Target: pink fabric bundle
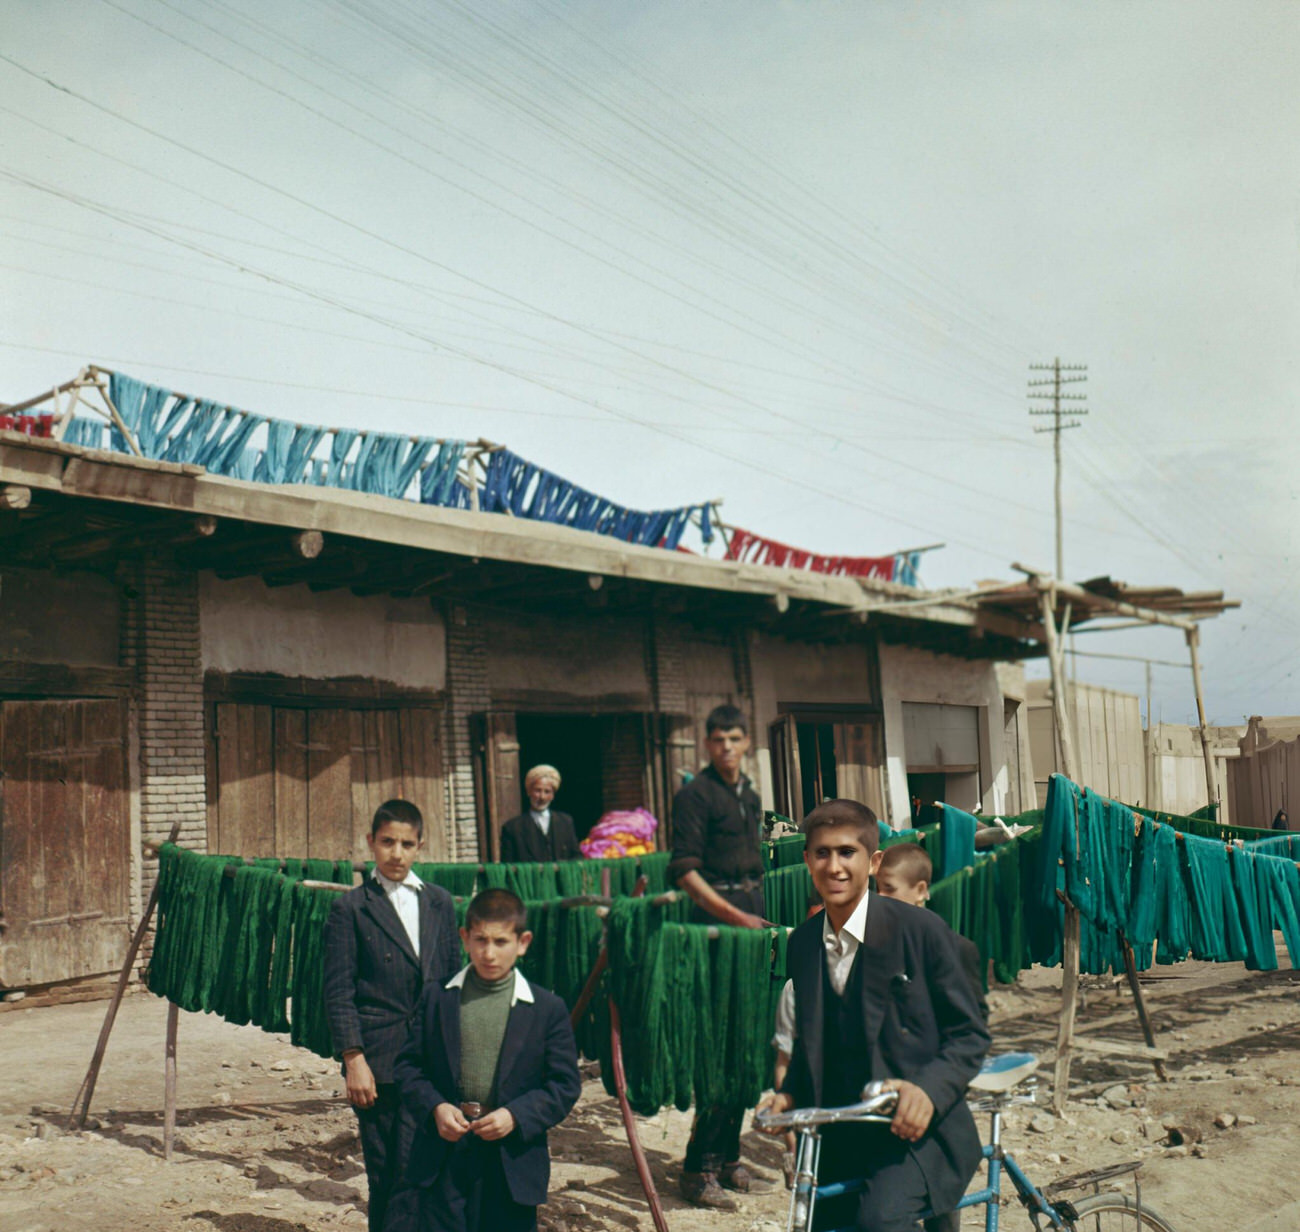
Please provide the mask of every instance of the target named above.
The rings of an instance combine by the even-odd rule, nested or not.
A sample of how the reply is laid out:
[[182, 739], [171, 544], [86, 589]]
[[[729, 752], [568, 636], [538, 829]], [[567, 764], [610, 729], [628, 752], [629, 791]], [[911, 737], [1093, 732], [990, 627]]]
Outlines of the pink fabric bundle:
[[654, 850], [654, 833], [660, 823], [647, 809], [638, 808], [630, 811], [611, 811], [603, 815], [579, 846], [587, 858], [615, 858], [646, 854]]

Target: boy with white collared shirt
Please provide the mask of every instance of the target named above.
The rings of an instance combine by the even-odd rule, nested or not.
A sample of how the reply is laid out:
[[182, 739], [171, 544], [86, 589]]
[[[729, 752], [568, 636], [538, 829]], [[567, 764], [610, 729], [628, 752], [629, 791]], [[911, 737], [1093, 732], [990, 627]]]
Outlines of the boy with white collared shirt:
[[370, 1232], [380, 1232], [385, 1225], [389, 1200], [405, 1160], [414, 1126], [402, 1109], [393, 1078], [393, 1064], [426, 984], [438, 984], [457, 968], [459, 953], [453, 902], [445, 889], [423, 883], [411, 869], [422, 842], [423, 822], [419, 808], [406, 800], [389, 800], [376, 811], [367, 842], [376, 863], [372, 875], [333, 904], [325, 929], [325, 1000], [335, 1054], [343, 1061], [348, 1098], [357, 1117], [369, 1189], [368, 1214]]
[[863, 1191], [817, 1203], [815, 1227], [839, 1227], [850, 1221], [864, 1232], [914, 1232], [924, 1211], [954, 1209], [981, 1158], [981, 1143], [963, 1096], [987, 1049], [990, 1039], [957, 956], [950, 929], [935, 915], [869, 892], [868, 883], [880, 862], [878, 825], [871, 810], [856, 801], [831, 799], [804, 818], [805, 861], [826, 911], [800, 925], [788, 940], [787, 969], [793, 981], [795, 1017], [791, 1062], [780, 1089], [761, 1100], [760, 1108], [781, 1112], [793, 1107], [838, 1106], [855, 1102], [867, 1081], [882, 1080], [899, 1095], [891, 1126], [847, 1125], [829, 1127], [823, 1137], [818, 1181], [865, 1178]]
[[418, 1227], [423, 1232], [532, 1232], [536, 1227], [536, 1208], [546, 1200], [550, 1166], [546, 1132], [569, 1114], [581, 1090], [575, 1039], [562, 999], [530, 983], [514, 967], [531, 942], [523, 901], [505, 889], [490, 889], [478, 895], [469, 905], [461, 938], [471, 962], [443, 986], [426, 988], [417, 1020], [394, 1068], [403, 1099], [416, 1121], [416, 1132], [404, 1185], [418, 1193], [418, 1223], [390, 1223], [389, 1232]]

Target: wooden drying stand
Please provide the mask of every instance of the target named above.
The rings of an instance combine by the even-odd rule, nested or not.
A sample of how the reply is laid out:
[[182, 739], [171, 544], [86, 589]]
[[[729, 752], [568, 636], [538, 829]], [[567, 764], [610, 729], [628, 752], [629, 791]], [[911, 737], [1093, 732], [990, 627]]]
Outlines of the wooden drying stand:
[[[74, 1100], [69, 1119], [69, 1130], [83, 1130], [116, 1016], [129, 981], [131, 971], [156, 907], [159, 893], [158, 881], [156, 879], [148, 900], [131, 940], [86, 1074]], [[172, 1051], [172, 1065], [174, 1070], [175, 1006], [170, 1006], [168, 1028]], [[173, 823], [167, 841], [174, 843], [179, 835], [180, 820]]]
[[[1071, 1053], [1076, 1049], [1151, 1060], [1159, 1081], [1168, 1081], [1163, 1062], [1169, 1058], [1167, 1052], [1158, 1048], [1140, 984], [1133, 947], [1123, 933], [1120, 937], [1128, 985], [1132, 994], [1145, 1045], [1075, 1035], [1080, 961], [1080, 914], [1074, 903], [1058, 891], [1064, 910], [1062, 961], [1063, 978], [1054, 1075], [1053, 1111], [1061, 1116], [1067, 1103]], [[1066, 675], [1061, 638], [1070, 626], [1071, 603], [1067, 601], [1059, 628], [1055, 616], [1058, 594], [1071, 599], [1082, 592], [1017, 564], [1038, 591], [1050, 666], [1054, 716], [1063, 773], [1077, 783], [1077, 768], [1072, 729], [1066, 705]], [[1205, 737], [1196, 649], [1197, 627], [1190, 622], [1120, 604], [1112, 605], [1151, 623], [1173, 624], [1184, 629], [1192, 657], [1198, 705], [1202, 716], [1202, 733], [1208, 785], [1213, 799], [1212, 765], [1208, 742]]]
[[[622, 1048], [621, 1016], [613, 996], [609, 998], [613, 1075], [618, 1103], [638, 1176], [657, 1232], [668, 1232], [668, 1225], [641, 1142], [628, 1096]], [[70, 1130], [84, 1127], [111, 1031], [139, 949], [156, 907], [159, 890], [156, 881], [133, 937], [86, 1076], [75, 1099], [69, 1121]], [[177, 1106], [177, 1046], [179, 1006], [168, 1001], [164, 1055], [164, 1093], [163, 1160], [173, 1159]], [[608, 951], [604, 943], [570, 1015], [575, 1026], [587, 1009], [608, 966]], [[601, 895], [579, 895], [560, 900], [560, 905], [568, 907], [592, 906], [603, 916], [612, 904], [610, 869], [601, 869]], [[309, 888], [344, 893], [353, 887], [337, 883], [306, 880], [299, 883]], [[253, 865], [254, 859], [242, 856], [224, 870], [226, 877], [236, 875], [236, 864]], [[658, 905], [676, 902], [678, 895], [671, 890], [651, 900]], [[632, 897], [645, 896], [646, 877], [638, 878]], [[143, 845], [146, 855], [156, 856], [160, 845], [149, 841]], [[179, 822], [174, 825], [166, 841], [174, 843], [179, 833]], [[353, 870], [365, 872], [366, 863], [353, 861]]]

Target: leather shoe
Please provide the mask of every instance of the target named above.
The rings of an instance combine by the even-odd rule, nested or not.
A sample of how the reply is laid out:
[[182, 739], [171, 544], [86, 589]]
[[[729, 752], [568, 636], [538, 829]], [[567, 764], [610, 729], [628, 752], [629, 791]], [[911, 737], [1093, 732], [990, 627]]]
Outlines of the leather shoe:
[[724, 1164], [718, 1175], [718, 1179], [721, 1185], [727, 1189], [742, 1193], [750, 1193], [753, 1176], [741, 1162]]
[[709, 1209], [735, 1211], [737, 1206], [734, 1200], [727, 1195], [719, 1185], [717, 1176], [711, 1172], [682, 1172], [680, 1180], [680, 1190], [684, 1199], [693, 1206]]

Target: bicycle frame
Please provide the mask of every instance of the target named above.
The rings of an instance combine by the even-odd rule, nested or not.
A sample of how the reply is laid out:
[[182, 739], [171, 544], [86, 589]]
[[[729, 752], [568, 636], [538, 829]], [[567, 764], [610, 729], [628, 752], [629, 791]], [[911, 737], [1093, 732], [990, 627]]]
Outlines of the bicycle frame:
[[[985, 1232], [998, 1232], [1003, 1174], [1008, 1176], [1036, 1229], [1067, 1229], [1063, 1217], [1019, 1166], [1014, 1157], [1003, 1150], [1001, 1142], [1002, 1110], [1010, 1100], [1005, 1097], [993, 1097], [990, 1141], [981, 1151], [988, 1169], [986, 1187], [962, 1198], [956, 1209], [962, 1210], [981, 1205], [986, 1206]], [[833, 1123], [866, 1123], [889, 1124], [890, 1117], [865, 1111], [868, 1104], [849, 1109], [832, 1110], [839, 1115], [793, 1125], [799, 1132], [795, 1187], [792, 1195], [788, 1226], [789, 1232], [811, 1232], [813, 1213], [817, 1200], [858, 1192], [865, 1188], [865, 1180], [858, 1179], [817, 1184], [816, 1179], [820, 1156], [822, 1126]], [[935, 1212], [928, 1212], [921, 1218], [931, 1218]], [[851, 1227], [836, 1232], [854, 1232]]]

